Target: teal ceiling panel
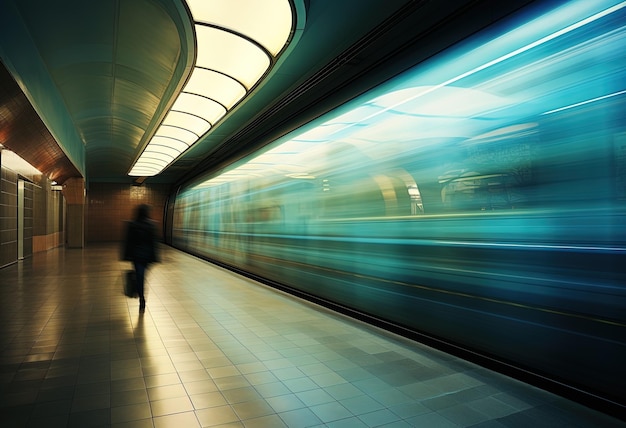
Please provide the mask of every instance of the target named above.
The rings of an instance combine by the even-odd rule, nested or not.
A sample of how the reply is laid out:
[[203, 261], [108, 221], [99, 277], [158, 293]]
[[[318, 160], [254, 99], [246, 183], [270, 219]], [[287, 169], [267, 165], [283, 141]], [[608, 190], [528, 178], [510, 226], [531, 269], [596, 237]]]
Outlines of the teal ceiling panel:
[[80, 118], [86, 116], [101, 114], [103, 109], [110, 109], [111, 101], [111, 96], [113, 89], [113, 82], [110, 76], [103, 75], [95, 72], [87, 73], [75, 70], [68, 70], [64, 73], [57, 74], [59, 78], [55, 80], [60, 91], [63, 95], [67, 108], [72, 116], [76, 118]]
[[149, 70], [133, 68], [118, 64], [115, 68], [115, 81], [121, 81], [132, 82], [136, 85], [144, 87], [146, 91], [152, 93], [156, 96], [162, 95], [168, 85], [164, 84], [166, 77], [169, 74], [163, 73], [153, 72]]
[[65, 62], [81, 62], [97, 60], [110, 63], [112, 59], [116, 28], [114, 24], [116, 15], [116, 1], [109, 1], [95, 0], [90, 1], [76, 0], [64, 0], [63, 2], [36, 0], [20, 0], [15, 2], [35, 44], [40, 54], [48, 66], [53, 69]]
[[117, 35], [116, 54], [116, 64], [140, 70], [145, 70], [172, 78], [177, 62], [181, 55], [181, 44], [179, 31], [175, 24], [165, 10], [156, 2], [152, 0], [136, 0], [121, 2], [119, 16], [119, 27]]
[[132, 114], [132, 111], [136, 111], [135, 116], [145, 118], [149, 121], [154, 114], [159, 105], [160, 97], [159, 97], [137, 82], [117, 79], [114, 83], [112, 102], [115, 110], [113, 114], [118, 115], [121, 109], [128, 114]]
[[[192, 25], [182, 0], [67, 0], [59, 3], [46, 0], [7, 0], [3, 0], [0, 12], [9, 25], [0, 31], [2, 53], [13, 74], [23, 83], [22, 87], [32, 89], [30, 100], [42, 113], [42, 117], [64, 151], [76, 153], [87, 180], [97, 180], [99, 176], [110, 176], [114, 172], [124, 177], [143, 147], [145, 141], [154, 132], [171, 102], [184, 83], [193, 64], [194, 35]], [[9, 56], [4, 52], [8, 40], [16, 41], [19, 46], [9, 46]]]

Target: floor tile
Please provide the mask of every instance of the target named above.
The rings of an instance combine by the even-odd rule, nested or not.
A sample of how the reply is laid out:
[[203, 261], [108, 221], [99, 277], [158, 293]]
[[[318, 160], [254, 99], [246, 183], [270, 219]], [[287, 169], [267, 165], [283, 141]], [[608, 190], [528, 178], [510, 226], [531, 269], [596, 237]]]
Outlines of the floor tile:
[[415, 426], [495, 428], [531, 426], [624, 427], [626, 423], [417, 343], [397, 337], [281, 293], [171, 248], [162, 247], [162, 263], [151, 266], [147, 276], [147, 311], [140, 315], [137, 301], [122, 294], [123, 273], [130, 265], [118, 260], [118, 244], [102, 244], [79, 250], [54, 249], [0, 269], [0, 338], [0, 426], [39, 427], [87, 427], [96, 426], [122, 428], [217, 427], [262, 428], [325, 427], [371, 427], [402, 428]]
[[196, 412], [197, 417], [202, 427], [216, 426], [236, 422], [240, 420], [234, 410], [229, 406], [220, 406], [198, 410]]
[[148, 402], [143, 403], [126, 405], [126, 406], [115, 407], [111, 408], [111, 423], [114, 424], [131, 421], [144, 420], [152, 417], [151, 408]]
[[311, 410], [322, 422], [331, 422], [347, 418], [352, 416], [352, 413], [338, 402], [332, 402], [309, 407]]
[[154, 418], [154, 428], [179, 428], [183, 427], [188, 428], [200, 428], [203, 426], [209, 426], [207, 425], [200, 425], [196, 416], [193, 412], [186, 412], [182, 413], [164, 416]]
[[156, 387], [147, 389], [148, 396], [150, 401], [154, 401], [172, 398], [182, 397], [186, 397], [187, 393], [185, 389], [182, 384], [178, 383], [179, 384], [160, 386]]
[[245, 420], [257, 418], [270, 415], [276, 413], [273, 409], [265, 400], [261, 399], [255, 400], [232, 404], [232, 408], [241, 420]]
[[113, 408], [122, 406], [126, 406], [134, 404], [149, 403], [147, 392], [145, 389], [137, 389], [139, 390], [122, 391], [111, 394], [111, 407]]
[[285, 423], [288, 427], [292, 428], [309, 427], [317, 425], [322, 423], [322, 420], [313, 412], [308, 408], [304, 408], [280, 413], [279, 416]]
[[193, 410], [193, 406], [190, 399], [186, 396], [182, 397], [171, 398], [160, 400], [150, 402], [151, 409], [154, 416], [160, 416], [178, 413], [181, 413]]
[[220, 392], [210, 392], [206, 393], [191, 395], [190, 394], [190, 398], [194, 407], [196, 410], [205, 408], [223, 406], [229, 404], [224, 397]]

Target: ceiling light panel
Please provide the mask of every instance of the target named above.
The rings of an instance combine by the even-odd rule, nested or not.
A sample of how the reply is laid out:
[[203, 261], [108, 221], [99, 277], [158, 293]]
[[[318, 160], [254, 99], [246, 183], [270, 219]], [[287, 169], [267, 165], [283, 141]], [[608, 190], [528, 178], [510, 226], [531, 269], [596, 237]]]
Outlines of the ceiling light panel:
[[239, 82], [231, 77], [212, 70], [203, 69], [198, 67], [194, 71], [183, 92], [193, 93], [207, 96], [222, 104], [225, 108], [229, 109], [245, 96], [246, 88]]
[[198, 42], [196, 66], [217, 71], [221, 73], [232, 77], [249, 89], [258, 81], [269, 67], [270, 63], [270, 56], [258, 45], [249, 40], [232, 33], [216, 28], [196, 24], [196, 34]]
[[209, 2], [205, 0], [188, 0], [188, 4], [195, 20], [199, 22], [223, 27], [252, 39], [256, 41], [275, 56], [280, 52], [289, 36], [292, 25], [292, 13], [291, 6], [287, 0], [267, 0], [263, 1], [235, 0], [213, 0]]
[[156, 136], [160, 136], [172, 138], [182, 141], [188, 145], [190, 145], [200, 137], [191, 131], [177, 126], [167, 125], [163, 124], [157, 131]]
[[173, 148], [159, 145], [155, 144], [153, 144], [144, 152], [148, 152], [148, 151], [152, 152], [161, 153], [169, 155], [174, 158], [178, 156], [183, 150], [177, 150]]
[[156, 172], [151, 169], [143, 169], [138, 167], [134, 167], [129, 175], [136, 176], [140, 176], [144, 177], [148, 176], [152, 176], [158, 173], [158, 169], [156, 169]]
[[153, 145], [158, 146], [164, 146], [169, 147], [176, 150], [180, 153], [188, 149], [189, 145], [180, 140], [169, 137], [156, 136], [152, 139], [151, 143], [146, 150]]
[[154, 175], [158, 173], [163, 167], [162, 163], [154, 162], [150, 160], [145, 160], [140, 164], [138, 163], [134, 169], [136, 171], [140, 171], [146, 175]]
[[207, 132], [211, 127], [211, 123], [195, 114], [177, 111], [170, 111], [163, 122], [163, 125], [177, 126], [188, 130], [200, 136]]
[[151, 163], [161, 165], [165, 164], [166, 165], [174, 159], [169, 156], [163, 154], [146, 151], [142, 155], [142, 159], [147, 163]]
[[159, 173], [205, 134], [248, 94], [251, 89], [265, 76], [287, 44], [295, 21], [290, 0], [189, 0], [187, 4], [194, 22], [196, 41], [196, 62], [189, 79], [160, 126], [129, 173], [132, 176], [152, 176]]
[[151, 176], [156, 174], [159, 172], [160, 168], [151, 168], [135, 166], [132, 171], [132, 172], [133, 173], [129, 175], [142, 176]]
[[206, 120], [211, 123], [215, 123], [226, 113], [226, 109], [220, 104], [213, 100], [200, 95], [193, 94], [182, 92], [173, 106], [174, 110], [197, 114]]

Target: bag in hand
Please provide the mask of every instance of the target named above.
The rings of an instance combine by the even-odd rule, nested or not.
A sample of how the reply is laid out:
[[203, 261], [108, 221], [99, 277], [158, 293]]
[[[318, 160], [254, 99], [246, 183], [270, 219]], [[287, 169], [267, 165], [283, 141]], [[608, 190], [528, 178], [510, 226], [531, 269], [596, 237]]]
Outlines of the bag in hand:
[[125, 277], [124, 294], [129, 297], [133, 298], [137, 298], [138, 296], [136, 282], [136, 275], [134, 270], [129, 270], [125, 272]]

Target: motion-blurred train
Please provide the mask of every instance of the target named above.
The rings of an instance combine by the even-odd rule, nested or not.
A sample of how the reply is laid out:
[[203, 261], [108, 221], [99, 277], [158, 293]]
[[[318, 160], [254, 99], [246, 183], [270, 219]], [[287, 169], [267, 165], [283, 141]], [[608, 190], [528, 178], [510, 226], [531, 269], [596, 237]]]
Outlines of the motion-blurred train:
[[216, 175], [206, 175], [184, 185], [170, 202], [173, 213], [170, 229], [174, 246], [385, 324], [432, 338], [624, 409], [626, 397], [626, 1], [596, 0], [569, 2], [522, 11], [339, 106]]

